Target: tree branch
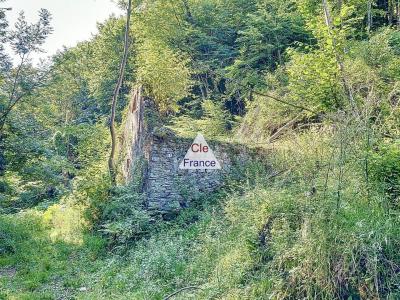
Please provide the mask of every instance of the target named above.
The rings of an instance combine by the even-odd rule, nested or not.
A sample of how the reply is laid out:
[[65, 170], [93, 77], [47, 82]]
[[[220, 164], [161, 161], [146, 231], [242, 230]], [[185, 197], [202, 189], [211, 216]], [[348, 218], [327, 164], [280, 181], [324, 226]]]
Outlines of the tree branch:
[[17, 71], [14, 79], [13, 86], [13, 87], [10, 93], [9, 99], [9, 103], [11, 104], [14, 96], [15, 94], [17, 84], [20, 72], [21, 72], [22, 67], [24, 63], [25, 58], [25, 54], [21, 57], [21, 61], [17, 69]]
[[167, 300], [172, 298], [174, 296], [183, 291], [191, 289], [198, 289], [202, 290], [203, 289], [197, 286], [188, 286], [183, 288], [182, 288], [165, 297], [163, 300]]
[[283, 132], [285, 130], [292, 125], [301, 117], [301, 113], [298, 115], [283, 126], [278, 129], [269, 139], [268, 142], [270, 143], [272, 142], [280, 136]]
[[[0, 118], [0, 134], [2, 132], [6, 122], [7, 117], [14, 107], [16, 105], [26, 96], [37, 88], [41, 86], [41, 84], [42, 80], [46, 77], [49, 72], [46, 72], [44, 75], [39, 78], [38, 79], [36, 83], [27, 91], [18, 96], [11, 104], [11, 101], [9, 105], [5, 110], [1, 115]], [[13, 98], [15, 96], [14, 94]]]
[[259, 96], [266, 97], [281, 103], [286, 105], [290, 106], [304, 110], [314, 113], [318, 113], [317, 112], [309, 108], [299, 105], [293, 104], [284, 100], [278, 98], [269, 94], [265, 93], [257, 92], [258, 91], [253, 91], [254, 94]]
[[335, 37], [332, 32], [334, 28], [331, 17], [330, 12], [329, 6], [327, 0], [322, 0], [322, 3], [324, 12], [325, 20], [328, 31], [328, 33], [332, 40], [333, 49], [334, 55], [335, 53], [336, 62], [339, 68], [340, 74], [344, 89], [347, 94], [353, 113], [359, 116], [358, 109], [354, 99], [352, 90], [351, 86], [348, 81], [345, 71], [344, 63], [342, 58], [337, 49], [337, 42]]

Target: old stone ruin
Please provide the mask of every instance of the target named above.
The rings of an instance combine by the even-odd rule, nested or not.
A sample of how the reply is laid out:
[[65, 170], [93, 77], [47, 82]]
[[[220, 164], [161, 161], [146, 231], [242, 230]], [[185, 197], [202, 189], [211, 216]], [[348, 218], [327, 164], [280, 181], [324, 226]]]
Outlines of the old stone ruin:
[[222, 170], [179, 170], [179, 165], [196, 136], [190, 139], [179, 137], [173, 131], [168, 129], [158, 122], [159, 115], [151, 98], [142, 96], [141, 89], [136, 89], [132, 94], [128, 112], [125, 118], [124, 130], [120, 138], [120, 162], [122, 179], [127, 183], [137, 179], [139, 174], [141, 182], [140, 191], [145, 194], [147, 209], [155, 213], [167, 214], [175, 212], [190, 205], [191, 201], [216, 190], [223, 185], [225, 178], [230, 175], [233, 169], [244, 164], [253, 157], [254, 152], [239, 144], [224, 143], [213, 141], [211, 137], [206, 137], [208, 143], [222, 167]]

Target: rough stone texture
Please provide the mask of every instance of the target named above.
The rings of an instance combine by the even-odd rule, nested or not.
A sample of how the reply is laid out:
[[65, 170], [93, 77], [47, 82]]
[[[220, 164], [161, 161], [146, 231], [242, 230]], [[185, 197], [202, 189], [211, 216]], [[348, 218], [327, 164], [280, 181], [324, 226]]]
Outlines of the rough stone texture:
[[146, 124], [144, 123], [145, 101], [141, 94], [141, 89], [135, 89], [132, 94], [131, 99], [126, 118], [124, 130], [122, 135], [120, 138], [120, 150], [123, 160], [120, 164], [122, 167], [122, 175], [125, 180], [130, 180], [132, 168], [135, 160], [145, 154], [149, 154], [148, 150], [144, 152], [145, 142], [148, 138], [149, 129], [145, 128]]
[[212, 142], [208, 142], [216, 157], [222, 166], [222, 170], [180, 170], [179, 165], [193, 141], [169, 136], [165, 138], [154, 137], [151, 142], [150, 155], [150, 159], [147, 170], [147, 185], [146, 192], [148, 203], [148, 208], [151, 210], [169, 211], [179, 209], [187, 206], [190, 200], [199, 198], [203, 194], [208, 193], [214, 190], [222, 184], [224, 177], [229, 171], [232, 165], [232, 159], [229, 157], [227, 149], [223, 146]]
[[140, 90], [134, 90], [125, 123], [125, 128], [121, 140], [121, 160], [123, 180], [128, 183], [134, 179], [138, 172], [143, 181], [140, 190], [146, 195], [146, 205], [149, 210], [162, 213], [171, 213], [189, 205], [190, 201], [215, 190], [223, 183], [225, 177], [231, 170], [233, 166], [244, 162], [249, 156], [248, 150], [240, 145], [225, 144], [206, 139], [221, 165], [222, 170], [180, 170], [179, 165], [194, 139], [187, 139], [178, 137], [170, 130], [157, 124], [157, 117], [152, 100], [142, 97]]

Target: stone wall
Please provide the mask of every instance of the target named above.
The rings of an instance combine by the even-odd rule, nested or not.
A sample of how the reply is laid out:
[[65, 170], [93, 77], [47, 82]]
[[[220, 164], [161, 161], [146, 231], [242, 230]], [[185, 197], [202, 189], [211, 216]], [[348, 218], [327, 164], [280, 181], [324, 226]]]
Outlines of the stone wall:
[[191, 200], [199, 198], [200, 196], [213, 191], [223, 183], [224, 178], [232, 167], [233, 163], [232, 159], [229, 154], [229, 149], [220, 144], [210, 141], [208, 143], [221, 165], [222, 170], [183, 170], [179, 169], [179, 165], [193, 141], [186, 139], [174, 137], [170, 135], [167, 137], [159, 137], [155, 136], [152, 140], [147, 171], [146, 193], [148, 202], [148, 208], [152, 210], [171, 211], [186, 207]]
[[242, 146], [222, 143], [206, 139], [221, 165], [222, 170], [180, 170], [179, 165], [194, 139], [187, 139], [176, 136], [173, 132], [159, 124], [157, 114], [152, 100], [141, 96], [140, 90], [134, 90], [125, 123], [124, 131], [121, 137], [121, 170], [122, 178], [126, 183], [135, 180], [134, 176], [139, 172], [142, 179], [140, 189], [146, 195], [146, 205], [149, 210], [164, 214], [174, 212], [188, 206], [192, 200], [197, 199], [203, 195], [214, 191], [223, 184], [225, 178], [231, 171], [233, 167], [246, 161], [250, 155], [249, 150]]

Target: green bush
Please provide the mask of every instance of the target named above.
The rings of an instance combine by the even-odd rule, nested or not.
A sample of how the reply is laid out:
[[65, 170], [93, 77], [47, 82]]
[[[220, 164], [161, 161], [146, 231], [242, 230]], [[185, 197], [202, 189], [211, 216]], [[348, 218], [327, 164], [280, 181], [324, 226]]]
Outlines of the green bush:
[[389, 44], [393, 50], [395, 54], [400, 56], [400, 32], [398, 31], [394, 31], [390, 33]]
[[199, 132], [206, 134], [209, 137], [215, 139], [221, 138], [227, 136], [227, 130], [232, 127], [232, 123], [228, 112], [221, 105], [210, 100], [205, 100], [202, 104], [202, 118], [196, 119], [186, 115], [179, 116], [172, 119], [172, 124], [171, 128], [181, 136], [193, 138]]
[[383, 188], [386, 194], [392, 201], [395, 206], [399, 209], [400, 203], [399, 201], [400, 193], [400, 142], [390, 143], [384, 144], [375, 152], [372, 155], [371, 173], [374, 180], [377, 183]]
[[43, 227], [40, 216], [38, 215], [25, 213], [11, 216], [5, 215], [0, 215], [0, 255], [4, 258], [8, 255], [17, 255], [19, 259], [23, 259], [27, 255], [34, 250], [30, 249], [30, 245], [36, 245], [41, 242], [43, 235], [42, 231]]
[[113, 196], [101, 207], [102, 213], [101, 217], [99, 221], [100, 230], [109, 241], [111, 245], [116, 246], [126, 245], [130, 241], [139, 239], [148, 232], [151, 218], [148, 213], [144, 208], [144, 200], [143, 196], [130, 186], [116, 188]]

